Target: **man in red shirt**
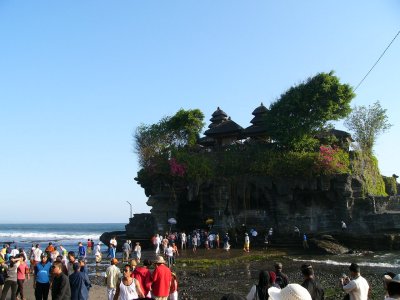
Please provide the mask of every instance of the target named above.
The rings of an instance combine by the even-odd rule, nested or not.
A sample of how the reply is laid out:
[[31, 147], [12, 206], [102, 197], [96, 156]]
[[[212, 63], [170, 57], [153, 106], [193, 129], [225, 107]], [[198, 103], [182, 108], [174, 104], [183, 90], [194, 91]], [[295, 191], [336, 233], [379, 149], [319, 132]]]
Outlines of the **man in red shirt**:
[[170, 288], [172, 277], [170, 269], [165, 265], [166, 262], [162, 256], [158, 256], [155, 262], [155, 269], [152, 275], [152, 294], [156, 300], [167, 300], [170, 293]]

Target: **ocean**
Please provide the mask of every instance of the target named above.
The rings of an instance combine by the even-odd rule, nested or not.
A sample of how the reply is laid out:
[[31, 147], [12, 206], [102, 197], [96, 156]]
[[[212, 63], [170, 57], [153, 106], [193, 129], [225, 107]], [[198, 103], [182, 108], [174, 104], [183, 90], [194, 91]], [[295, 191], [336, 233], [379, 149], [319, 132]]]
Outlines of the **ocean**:
[[0, 247], [2, 247], [5, 242], [14, 242], [11, 246], [12, 248], [16, 245], [20, 248], [24, 248], [27, 253], [30, 249], [32, 244], [40, 244], [42, 249], [46, 248], [46, 247], [50, 241], [55, 245], [62, 245], [68, 250], [77, 251], [79, 242], [82, 242], [85, 246], [88, 239], [92, 239], [95, 243], [99, 242], [100, 235], [104, 232], [109, 231], [116, 231], [125, 230], [125, 223], [67, 223], [63, 224], [59, 223], [50, 223], [48, 224], [0, 224]]

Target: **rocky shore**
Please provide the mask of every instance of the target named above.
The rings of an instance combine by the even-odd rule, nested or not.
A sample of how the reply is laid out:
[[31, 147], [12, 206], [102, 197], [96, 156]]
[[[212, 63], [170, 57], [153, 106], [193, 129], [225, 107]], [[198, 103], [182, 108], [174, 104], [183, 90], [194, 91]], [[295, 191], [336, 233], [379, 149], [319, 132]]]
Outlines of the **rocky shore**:
[[[264, 269], [272, 271], [275, 260], [284, 264], [284, 272], [288, 275], [291, 282], [298, 283], [302, 282], [300, 267], [302, 263], [301, 259], [294, 260], [292, 258], [304, 253], [291, 250], [279, 249], [257, 250], [245, 253], [240, 249], [232, 249], [228, 252], [218, 249], [207, 250], [199, 249], [195, 254], [190, 250], [183, 251], [178, 259], [176, 264], [173, 268], [178, 277], [180, 299], [220, 299], [224, 294], [235, 293], [245, 297], [253, 284], [257, 282], [258, 272]], [[327, 300], [343, 299], [344, 294], [339, 288], [338, 283], [339, 277], [344, 273], [348, 273], [347, 266], [318, 263], [313, 263], [317, 278], [321, 283], [325, 290]], [[371, 289], [370, 299], [383, 299], [384, 292], [382, 282], [382, 276], [388, 270], [381, 267], [362, 267], [361, 273], [369, 282]], [[97, 285], [104, 285], [103, 273], [108, 261], [104, 260], [103, 264], [93, 270], [94, 267], [89, 266], [92, 282]], [[154, 259], [153, 251], [143, 251], [142, 258]], [[390, 268], [391, 272], [400, 273], [400, 269]], [[121, 261], [118, 266], [122, 267]]]

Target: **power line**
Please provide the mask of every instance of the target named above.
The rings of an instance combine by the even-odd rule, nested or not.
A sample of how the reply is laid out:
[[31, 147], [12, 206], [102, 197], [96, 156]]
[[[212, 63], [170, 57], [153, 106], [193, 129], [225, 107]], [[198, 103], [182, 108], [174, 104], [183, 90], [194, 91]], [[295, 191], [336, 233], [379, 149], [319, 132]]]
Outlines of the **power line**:
[[375, 63], [363, 78], [358, 84], [354, 90], [355, 92], [358, 88], [370, 73], [378, 63], [395, 40], [400, 33], [400, 31], [398, 31], [394, 38], [392, 40], [383, 52]]

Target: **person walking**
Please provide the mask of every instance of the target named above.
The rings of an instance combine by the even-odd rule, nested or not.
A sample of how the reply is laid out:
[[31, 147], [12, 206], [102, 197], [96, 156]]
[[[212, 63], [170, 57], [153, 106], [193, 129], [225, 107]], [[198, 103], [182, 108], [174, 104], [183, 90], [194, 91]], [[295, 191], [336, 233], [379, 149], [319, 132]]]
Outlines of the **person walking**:
[[71, 290], [69, 281], [68, 277], [63, 271], [63, 266], [62, 262], [58, 261], [55, 261], [52, 266], [53, 278], [51, 288], [51, 292], [52, 300], [71, 300]]
[[152, 282], [151, 274], [149, 268], [151, 266], [151, 262], [147, 259], [144, 259], [143, 264], [143, 266], [138, 266], [134, 269], [133, 273], [133, 277], [138, 280], [146, 299], [150, 299], [151, 295], [150, 291]]
[[112, 258], [114, 259], [111, 259], [111, 265], [106, 269], [105, 276], [105, 281], [107, 288], [107, 290], [108, 300], [113, 300], [115, 295], [118, 281], [119, 278], [121, 273], [119, 268], [117, 267], [118, 261], [116, 258]]
[[15, 258], [11, 256], [9, 260], [10, 262], [10, 266], [7, 270], [7, 278], [5, 279], [3, 288], [1, 296], [1, 300], [5, 300], [9, 289], [11, 288], [11, 300], [15, 300], [16, 298], [17, 284], [17, 271], [20, 264], [22, 260], [19, 256]]
[[249, 233], [245, 233], [244, 244], [244, 248], [242, 249], [246, 252], [250, 252], [250, 240], [248, 234]]
[[87, 300], [89, 296], [89, 290], [91, 285], [89, 279], [89, 278], [85, 271], [81, 272], [81, 266], [79, 263], [75, 263], [73, 266], [74, 273], [69, 276], [69, 282], [71, 290], [71, 300]]
[[365, 278], [361, 276], [360, 272], [360, 268], [357, 263], [352, 263], [349, 267], [350, 273], [350, 277], [345, 277], [340, 279], [340, 282], [344, 291], [350, 296], [350, 300], [368, 300], [369, 285]]
[[124, 266], [123, 273], [123, 277], [122, 279], [118, 281], [116, 291], [114, 298], [114, 300], [128, 300], [141, 299], [145, 296], [137, 279], [136, 279], [131, 276], [132, 275], [133, 269], [131, 265], [127, 264]]
[[152, 275], [152, 291], [153, 297], [157, 300], [167, 300], [170, 293], [170, 288], [172, 277], [171, 271], [165, 264], [166, 262], [162, 256], [158, 256], [155, 262], [155, 269]]
[[314, 272], [312, 265], [308, 264], [303, 264], [301, 267], [301, 271], [304, 277], [304, 281], [301, 285], [308, 290], [312, 298], [312, 300], [324, 300], [324, 291], [322, 287], [319, 282], [315, 279]]
[[129, 240], [126, 240], [122, 247], [123, 252], [123, 256], [122, 260], [123, 264], [125, 262], [129, 262], [130, 255], [132, 248], [131, 250], [131, 246], [128, 241]]
[[309, 248], [308, 243], [308, 241], [306, 233], [304, 233], [303, 236], [303, 249], [307, 249]]
[[17, 289], [16, 296], [20, 295], [20, 299], [25, 299], [24, 294], [24, 283], [27, 276], [28, 281], [30, 278], [30, 270], [27, 264], [26, 263], [26, 256], [20, 254], [21, 262], [17, 269]]

